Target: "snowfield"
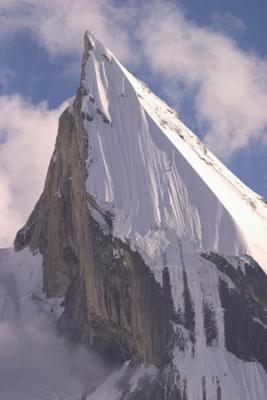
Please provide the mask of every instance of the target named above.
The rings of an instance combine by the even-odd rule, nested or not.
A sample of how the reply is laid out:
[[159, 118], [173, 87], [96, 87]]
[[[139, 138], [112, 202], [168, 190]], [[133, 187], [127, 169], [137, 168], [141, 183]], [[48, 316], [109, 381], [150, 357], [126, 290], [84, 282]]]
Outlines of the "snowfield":
[[[267, 396], [267, 374], [260, 362], [241, 360], [226, 350], [225, 311], [219, 291], [220, 281], [224, 282], [229, 290], [235, 291], [235, 283], [202, 254], [218, 253], [246, 278], [246, 263], [252, 256], [267, 274], [267, 206], [263, 199], [248, 188], [221, 163], [178, 118], [174, 110], [152, 93], [147, 86], [136, 78], [88, 31], [89, 53], [85, 55], [81, 85], [82, 101], [81, 116], [88, 139], [88, 146], [86, 191], [98, 206], [88, 205], [91, 214], [104, 233], [111, 232], [99, 210], [107, 211], [112, 218], [114, 235], [140, 253], [158, 282], [162, 284], [162, 269], [168, 267], [173, 304], [177, 315], [182, 311], [186, 314], [186, 288], [192, 310], [194, 326], [191, 330], [184, 323], [170, 319], [175, 337], [184, 339], [184, 348], [174, 341], [172, 352], [172, 367], [179, 375], [179, 387], [189, 400], [265, 400]], [[62, 298], [47, 299], [43, 289], [43, 258], [37, 250], [34, 254], [27, 247], [17, 253], [12, 249], [0, 249], [0, 400], [121, 400], [122, 381], [127, 382], [130, 395], [138, 390], [140, 382], [145, 378], [149, 382], [157, 381], [159, 371], [154, 365], [140, 365], [133, 367], [129, 360], [111, 372], [98, 357], [82, 349], [72, 352], [58, 336], [55, 327], [64, 309]], [[215, 332], [213, 342], [208, 345], [204, 311], [205, 307], [209, 308]], [[123, 249], [112, 248], [115, 259]], [[254, 320], [266, 328], [262, 321], [251, 312]], [[68, 109], [69, 113], [75, 112], [71, 103]], [[57, 163], [55, 152], [52, 161]], [[59, 190], [55, 195], [61, 199]]]
[[169, 264], [173, 264], [177, 258], [177, 237], [196, 244], [201, 249], [214, 251], [226, 255], [239, 255], [250, 254], [267, 272], [267, 206], [263, 199], [248, 188], [221, 163], [178, 118], [174, 110], [152, 93], [147, 86], [134, 77], [101, 43], [88, 33], [90, 41], [94, 47], [89, 56], [85, 69], [86, 75], [82, 83], [87, 94], [83, 99], [83, 110], [86, 116], [85, 125], [89, 138], [88, 175], [87, 185], [88, 191], [100, 205], [114, 214], [115, 234], [123, 240], [129, 239], [133, 247], [140, 251], [152, 269], [163, 263], [159, 256], [165, 251]]

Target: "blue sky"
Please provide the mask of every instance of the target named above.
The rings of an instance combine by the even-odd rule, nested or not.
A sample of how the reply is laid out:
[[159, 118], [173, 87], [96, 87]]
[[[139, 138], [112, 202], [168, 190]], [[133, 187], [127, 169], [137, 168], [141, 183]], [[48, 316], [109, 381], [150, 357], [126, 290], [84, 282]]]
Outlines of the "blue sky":
[[31, 210], [41, 190], [49, 158], [54, 144], [58, 116], [65, 100], [74, 95], [79, 82], [83, 35], [84, 30], [88, 28], [106, 44], [124, 64], [176, 109], [180, 117], [236, 175], [255, 191], [267, 199], [267, 141], [266, 137], [267, 115], [267, 0], [216, 0], [142, 1], [78, 0], [72, 2], [68, 0], [2, 0], [0, 6], [0, 104], [2, 111], [0, 123], [0, 189], [3, 201], [0, 205], [0, 213], [6, 215], [11, 227], [7, 237], [0, 238], [0, 243], [6, 243]]

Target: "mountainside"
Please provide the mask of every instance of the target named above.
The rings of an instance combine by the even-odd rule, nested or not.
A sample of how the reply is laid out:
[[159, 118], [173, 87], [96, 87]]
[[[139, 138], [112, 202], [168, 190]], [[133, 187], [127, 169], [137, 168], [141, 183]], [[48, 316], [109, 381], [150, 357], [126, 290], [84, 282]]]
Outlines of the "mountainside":
[[73, 345], [82, 345], [99, 353], [112, 371], [103, 382], [85, 389], [81, 398], [89, 400], [246, 400], [267, 398], [267, 245], [267, 206], [263, 199], [244, 185], [211, 154], [193, 133], [180, 122], [174, 110], [170, 108], [120, 64], [114, 56], [90, 34], [86, 33], [80, 86], [72, 103], [61, 116], [55, 150], [51, 159], [43, 193], [24, 227], [17, 234], [13, 250], [0, 250], [0, 320], [5, 321], [31, 314], [31, 309], [46, 304], [53, 313], [58, 332]]

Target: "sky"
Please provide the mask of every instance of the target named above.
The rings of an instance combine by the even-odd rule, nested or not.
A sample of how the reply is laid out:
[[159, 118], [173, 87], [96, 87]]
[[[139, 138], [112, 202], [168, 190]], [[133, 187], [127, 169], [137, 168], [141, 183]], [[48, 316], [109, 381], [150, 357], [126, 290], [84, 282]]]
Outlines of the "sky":
[[68, 99], [74, 95], [79, 83], [84, 30], [88, 29], [113, 51], [117, 58], [137, 76], [147, 83], [153, 91], [175, 108], [182, 121], [197, 134], [216, 155], [242, 180], [256, 192], [267, 199], [267, 40], [267, 0], [164, 0], [147, 1], [131, 0], [0, 0], [0, 238], [0, 248], [11, 245], [16, 231], [23, 225], [41, 193], [49, 160], [53, 150], [57, 129], [59, 115], [67, 104]]

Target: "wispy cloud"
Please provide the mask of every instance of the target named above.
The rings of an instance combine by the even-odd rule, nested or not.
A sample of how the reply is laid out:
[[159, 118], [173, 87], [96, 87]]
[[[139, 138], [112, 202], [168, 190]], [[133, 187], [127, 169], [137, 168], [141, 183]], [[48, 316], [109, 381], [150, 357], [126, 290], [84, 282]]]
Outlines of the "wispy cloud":
[[27, 217], [38, 198], [41, 192], [49, 160], [51, 156], [57, 131], [58, 119], [60, 114], [65, 104], [54, 110], [49, 110], [45, 102], [34, 106], [21, 98], [18, 94], [11, 96], [0, 96], [0, 194], [0, 248], [10, 244], [14, 238], [15, 232], [24, 224]]
[[212, 24], [212, 28], [214, 28], [214, 30], [230, 36], [233, 37], [237, 37], [237, 38], [243, 35], [246, 31], [246, 26], [243, 20], [239, 18], [235, 15], [229, 12], [225, 12], [227, 13], [217, 13], [213, 14], [211, 20]]
[[8, 87], [11, 80], [14, 76], [14, 72], [5, 65], [4, 64], [0, 62], [0, 90], [4, 90]]
[[82, 40], [84, 32], [89, 28], [97, 36], [123, 60], [131, 58], [130, 43], [130, 36], [127, 30], [127, 25], [131, 19], [133, 8], [122, 5], [116, 6], [115, 2], [107, 0], [49, 0], [45, 1], [41, 0], [2, 0], [0, 6], [0, 38], [5, 38], [21, 30], [26, 30], [32, 34], [34, 39], [38, 41], [40, 45], [47, 49], [52, 55], [71, 54], [81, 54], [83, 44]]
[[196, 116], [201, 124], [205, 127], [205, 140], [208, 146], [218, 154], [226, 158], [230, 156], [236, 151], [245, 146], [253, 139], [265, 141], [267, 122], [267, 62], [254, 54], [245, 52], [238, 47], [234, 40], [223, 34], [207, 28], [200, 27], [189, 21], [177, 7], [157, 1], [149, 10], [141, 23], [140, 38], [145, 56], [154, 73], [164, 76], [170, 91], [178, 90], [179, 84], [182, 82], [186, 89], [195, 91], [192, 99], [195, 109]]
[[82, 398], [83, 393], [90, 392], [98, 382], [102, 382], [109, 370], [104, 364], [98, 355], [92, 352], [88, 352], [82, 347], [78, 348], [76, 347], [74, 351], [66, 347], [63, 339], [58, 336], [50, 320], [44, 315], [37, 315], [37, 312], [30, 320], [13, 323], [0, 321], [0, 395], [1, 399], [12, 400], [18, 399], [23, 400], [54, 399], [62, 398], [67, 399], [75, 399]]

